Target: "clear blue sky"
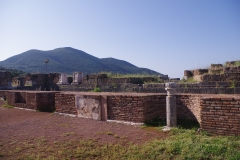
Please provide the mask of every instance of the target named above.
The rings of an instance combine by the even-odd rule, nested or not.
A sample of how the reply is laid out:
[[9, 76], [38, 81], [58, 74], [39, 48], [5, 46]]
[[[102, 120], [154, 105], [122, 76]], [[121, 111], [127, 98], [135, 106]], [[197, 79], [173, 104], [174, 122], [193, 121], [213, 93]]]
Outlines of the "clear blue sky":
[[50, 50], [61, 47], [72, 47], [86, 52], [97, 57], [102, 58], [110, 57], [125, 60], [139, 67], [149, 68], [164, 74], [168, 74], [172, 78], [177, 77], [182, 78], [184, 70], [189, 69], [204, 68], [213, 63], [221, 63], [232, 60], [240, 60], [240, 0], [0, 0], [0, 61], [4, 60], [12, 56], [26, 51], [31, 49]]

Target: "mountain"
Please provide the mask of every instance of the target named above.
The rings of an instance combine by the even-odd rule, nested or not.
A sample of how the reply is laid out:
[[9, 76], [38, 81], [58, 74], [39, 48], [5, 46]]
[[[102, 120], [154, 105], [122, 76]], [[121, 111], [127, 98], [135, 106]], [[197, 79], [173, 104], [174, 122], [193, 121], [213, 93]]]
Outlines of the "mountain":
[[46, 73], [46, 67], [45, 60], [49, 58], [49, 62], [47, 65], [48, 72], [58, 72], [71, 74], [76, 71], [84, 72], [82, 73], [86, 74], [104, 72], [120, 73], [125, 74], [151, 74], [158, 75], [161, 73], [145, 68], [141, 68], [137, 67], [130, 63], [125, 61], [112, 58], [103, 58], [101, 59], [93, 56], [80, 50], [68, 47], [63, 48], [59, 48], [52, 50], [48, 51], [34, 50], [30, 50], [20, 54], [11, 57], [5, 60], [0, 62], [0, 66], [3, 66], [9, 68], [23, 70], [21, 71], [32, 73]]

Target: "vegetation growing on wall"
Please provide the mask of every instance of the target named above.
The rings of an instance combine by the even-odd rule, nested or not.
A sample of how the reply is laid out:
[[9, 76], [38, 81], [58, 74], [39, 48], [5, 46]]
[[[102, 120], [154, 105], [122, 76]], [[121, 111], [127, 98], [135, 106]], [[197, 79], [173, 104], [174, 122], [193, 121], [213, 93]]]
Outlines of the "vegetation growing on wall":
[[101, 89], [97, 87], [95, 87], [93, 91], [92, 89], [91, 92], [101, 92]]
[[190, 77], [186, 79], [184, 78], [183, 77], [179, 83], [195, 83], [199, 81], [194, 80], [193, 77]]

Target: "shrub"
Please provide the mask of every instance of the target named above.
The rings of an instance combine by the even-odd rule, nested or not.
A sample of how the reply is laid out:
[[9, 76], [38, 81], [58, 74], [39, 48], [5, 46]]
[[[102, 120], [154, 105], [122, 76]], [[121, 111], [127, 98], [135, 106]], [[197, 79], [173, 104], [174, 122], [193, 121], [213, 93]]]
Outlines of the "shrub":
[[101, 89], [97, 87], [95, 87], [94, 90], [90, 91], [93, 92], [101, 92]]

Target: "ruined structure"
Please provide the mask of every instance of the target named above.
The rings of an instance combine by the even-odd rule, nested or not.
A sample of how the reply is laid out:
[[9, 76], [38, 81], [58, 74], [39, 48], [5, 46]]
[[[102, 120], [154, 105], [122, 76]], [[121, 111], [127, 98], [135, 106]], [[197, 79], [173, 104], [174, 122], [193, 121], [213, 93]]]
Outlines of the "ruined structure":
[[236, 81], [240, 81], [240, 65], [237, 64], [240, 63], [240, 61], [232, 61], [230, 62], [226, 62], [226, 65], [224, 66], [221, 64], [211, 64], [211, 67], [208, 69], [203, 69], [189, 70], [185, 70], [184, 72], [184, 76], [186, 79], [193, 78], [193, 80], [195, 80], [199, 82], [225, 82]]
[[49, 90], [47, 91], [54, 90], [59, 90], [57, 85], [56, 84], [59, 80], [59, 74], [57, 73], [51, 73], [47, 74], [30, 74], [23, 77], [14, 77], [12, 80], [12, 85], [15, 86], [13, 89], [26, 90]]
[[[54, 110], [59, 113], [70, 114], [80, 117], [106, 121], [115, 121], [128, 122], [141, 123], [155, 119], [166, 121], [166, 94], [140, 93], [104, 93], [82, 92], [57, 92], [35, 91], [6, 91], [0, 90], [0, 96], [7, 100], [10, 105], [17, 107], [46, 111], [52, 111]], [[176, 94], [176, 113], [178, 121], [185, 120], [197, 121], [200, 125], [202, 129], [210, 133], [218, 135], [240, 135], [240, 95], [222, 95]]]
[[68, 84], [68, 79], [67, 74], [63, 73], [62, 72], [59, 76], [59, 82], [58, 80], [57, 84], [62, 85], [68, 85], [69, 83]]
[[11, 83], [12, 78], [11, 73], [12, 72], [0, 72], [0, 89], [7, 89], [12, 86]]
[[79, 72], [74, 72], [73, 75], [73, 82], [70, 84], [74, 84], [77, 85], [82, 83], [83, 79], [83, 73]]
[[[52, 73], [48, 74], [34, 74], [23, 77], [17, 77], [13, 79], [13, 84], [16, 84], [16, 90], [0, 90], [0, 96], [4, 99], [11, 105], [17, 107], [45, 111], [54, 111], [58, 113], [75, 115], [75, 116], [97, 120], [136, 123], [143, 123], [157, 118], [163, 121], [167, 119], [166, 113], [169, 113], [169, 118], [174, 117], [169, 122], [168, 126], [175, 126], [177, 121], [182, 119], [186, 120], [197, 121], [200, 125], [202, 129], [213, 134], [220, 135], [240, 135], [240, 95], [239, 66], [234, 66], [235, 62], [230, 62], [224, 67], [219, 64], [212, 64], [210, 69], [206, 69], [190, 71], [185, 71], [186, 78], [192, 78], [199, 79], [203, 82], [193, 83], [176, 83], [172, 89], [173, 85], [166, 85], [163, 83], [145, 83], [155, 81], [153, 77], [137, 78], [108, 78], [106, 74], [89, 75], [83, 76], [81, 72], [74, 72], [73, 77], [69, 77], [65, 74]], [[0, 84], [9, 85], [8, 81], [9, 75], [4, 73], [1, 77], [5, 77]], [[88, 92], [78, 92], [81, 91], [90, 91], [98, 86], [102, 91], [109, 91], [100, 93]], [[21, 91], [27, 89], [36, 91]], [[135, 93], [137, 92], [146, 92], [144, 93]], [[168, 106], [175, 106], [169, 108]]]

